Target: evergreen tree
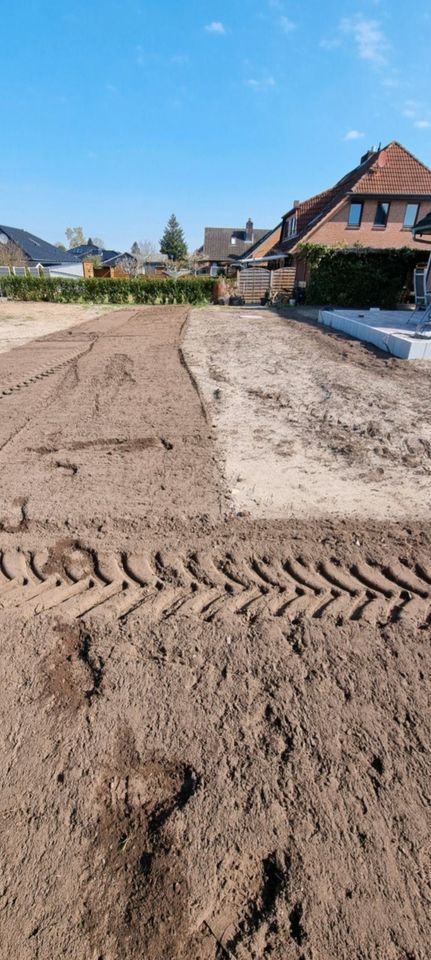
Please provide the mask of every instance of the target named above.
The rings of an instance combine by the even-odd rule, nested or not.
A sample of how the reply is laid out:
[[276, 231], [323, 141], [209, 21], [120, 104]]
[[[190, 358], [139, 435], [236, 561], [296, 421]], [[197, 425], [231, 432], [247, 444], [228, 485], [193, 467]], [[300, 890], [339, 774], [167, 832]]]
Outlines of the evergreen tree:
[[185, 259], [188, 254], [187, 245], [185, 240], [184, 233], [174, 214], [172, 214], [165, 229], [163, 236], [160, 242], [160, 251], [171, 259], [176, 261]]

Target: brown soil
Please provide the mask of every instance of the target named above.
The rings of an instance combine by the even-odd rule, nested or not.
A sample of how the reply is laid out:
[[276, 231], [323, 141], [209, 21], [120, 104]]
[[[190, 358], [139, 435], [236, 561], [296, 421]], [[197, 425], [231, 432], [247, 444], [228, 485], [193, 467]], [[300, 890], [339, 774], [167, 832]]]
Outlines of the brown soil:
[[[112, 313], [0, 356], [0, 549], [1, 697], [0, 957], [20, 960], [215, 960], [271, 957], [280, 960], [424, 960], [430, 954], [429, 787], [430, 712], [427, 685], [430, 663], [431, 541], [429, 521], [406, 517], [398, 523], [345, 515], [306, 520], [300, 510], [289, 519], [239, 516], [223, 476], [223, 449], [200, 399], [206, 385], [190, 373], [180, 345], [186, 309], [158, 307]], [[386, 360], [374, 357], [375, 369], [391, 377]]]

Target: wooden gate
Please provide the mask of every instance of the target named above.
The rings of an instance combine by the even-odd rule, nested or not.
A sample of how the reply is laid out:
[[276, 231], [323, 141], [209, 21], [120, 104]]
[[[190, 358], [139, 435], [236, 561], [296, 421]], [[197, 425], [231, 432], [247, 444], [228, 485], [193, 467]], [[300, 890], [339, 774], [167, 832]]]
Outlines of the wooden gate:
[[262, 298], [268, 295], [284, 291], [291, 295], [295, 286], [296, 266], [290, 266], [271, 271], [265, 268], [253, 267], [242, 270], [239, 276], [239, 295], [249, 304], [260, 304]]
[[272, 272], [271, 283], [271, 293], [277, 293], [283, 291], [292, 295], [295, 284], [296, 272], [296, 266], [290, 266], [288, 267], [281, 268]]
[[259, 304], [266, 295], [270, 289], [270, 282], [271, 273], [268, 269], [254, 267], [242, 270], [239, 276], [239, 295], [249, 304]]

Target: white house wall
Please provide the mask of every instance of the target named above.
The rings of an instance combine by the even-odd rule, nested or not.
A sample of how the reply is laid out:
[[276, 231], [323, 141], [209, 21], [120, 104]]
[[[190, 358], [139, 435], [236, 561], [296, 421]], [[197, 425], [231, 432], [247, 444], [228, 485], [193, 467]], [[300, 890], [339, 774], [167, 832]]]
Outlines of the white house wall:
[[44, 271], [47, 276], [51, 277], [76, 278], [80, 278], [84, 277], [84, 268], [82, 263], [78, 262], [76, 264], [64, 263], [44, 267]]

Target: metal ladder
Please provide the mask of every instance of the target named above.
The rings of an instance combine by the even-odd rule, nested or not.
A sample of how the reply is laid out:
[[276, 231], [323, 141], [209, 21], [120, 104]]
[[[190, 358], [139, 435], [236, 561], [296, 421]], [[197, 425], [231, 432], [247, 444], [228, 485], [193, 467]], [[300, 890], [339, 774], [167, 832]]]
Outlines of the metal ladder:
[[[427, 266], [424, 272], [423, 279], [423, 294], [420, 299], [424, 302], [424, 312], [420, 311], [420, 319], [416, 324], [414, 335], [419, 338], [423, 337], [428, 339], [431, 335], [431, 255], [430, 255]], [[412, 316], [412, 320], [417, 317], [419, 312], [417, 308]], [[418, 297], [416, 302], [418, 306]]]
[[423, 314], [421, 320], [417, 324], [414, 333], [415, 337], [422, 338], [422, 337], [431, 338], [431, 299]]

